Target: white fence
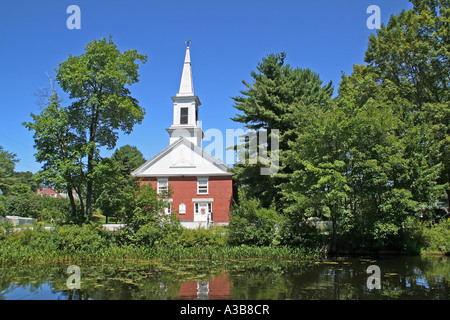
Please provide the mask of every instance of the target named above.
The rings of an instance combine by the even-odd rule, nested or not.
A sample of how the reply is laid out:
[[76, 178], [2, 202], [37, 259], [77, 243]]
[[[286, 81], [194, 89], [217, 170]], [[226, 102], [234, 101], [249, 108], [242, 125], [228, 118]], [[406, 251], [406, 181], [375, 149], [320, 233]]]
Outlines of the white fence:
[[6, 216], [5, 218], [1, 217], [0, 218], [0, 223], [6, 222], [10, 222], [14, 225], [16, 226], [19, 225], [33, 225], [36, 221], [36, 219], [32, 218], [27, 218], [16, 216]]

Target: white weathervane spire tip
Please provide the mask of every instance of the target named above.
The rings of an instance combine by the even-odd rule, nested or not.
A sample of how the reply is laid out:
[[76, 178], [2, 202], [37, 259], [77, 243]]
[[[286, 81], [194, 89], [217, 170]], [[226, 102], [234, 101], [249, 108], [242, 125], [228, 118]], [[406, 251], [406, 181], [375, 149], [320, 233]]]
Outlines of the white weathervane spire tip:
[[190, 47], [191, 40], [188, 40], [184, 42], [187, 44], [186, 51], [185, 59], [183, 68], [181, 81], [179, 91], [177, 95], [178, 96], [193, 96], [194, 92], [192, 74], [190, 56], [190, 50], [189, 45]]

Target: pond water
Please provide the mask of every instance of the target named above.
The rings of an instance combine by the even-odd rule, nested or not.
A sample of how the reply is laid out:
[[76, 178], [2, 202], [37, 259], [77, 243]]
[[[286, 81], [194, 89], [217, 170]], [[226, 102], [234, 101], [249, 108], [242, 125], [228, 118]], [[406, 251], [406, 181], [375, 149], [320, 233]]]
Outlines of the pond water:
[[[79, 264], [68, 273], [68, 264], [28, 265], [4, 266], [0, 268], [0, 299], [7, 300], [155, 300], [237, 299], [242, 300], [289, 300], [293, 299], [312, 300], [350, 300], [381, 299], [385, 300], [398, 299], [433, 299], [448, 300], [450, 296], [450, 257], [440, 256], [425, 256], [423, 257], [401, 257], [380, 259], [352, 258], [337, 258], [317, 263], [306, 264], [295, 261], [232, 260], [228, 261], [187, 261], [172, 263], [161, 261]], [[369, 266], [379, 267], [379, 274], [366, 272]]]

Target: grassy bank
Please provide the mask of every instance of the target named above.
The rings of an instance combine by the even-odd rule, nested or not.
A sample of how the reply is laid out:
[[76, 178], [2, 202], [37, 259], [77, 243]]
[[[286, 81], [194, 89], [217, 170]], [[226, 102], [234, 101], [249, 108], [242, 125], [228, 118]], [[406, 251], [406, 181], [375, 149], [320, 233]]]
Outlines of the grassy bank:
[[129, 234], [105, 232], [99, 226], [93, 225], [77, 226], [72, 225], [68, 226], [57, 226], [53, 232], [39, 227], [32, 230], [23, 230], [19, 232], [1, 232], [0, 247], [0, 264], [41, 263], [52, 263], [76, 261], [112, 261], [161, 259], [174, 261], [185, 260], [209, 260], [256, 259], [272, 260], [279, 259], [287, 259], [305, 261], [312, 261], [318, 258], [318, 254], [311, 250], [282, 246], [278, 247], [234, 246], [228, 245], [224, 239], [225, 235], [218, 235], [212, 231], [199, 230], [189, 231], [191, 241], [184, 240], [176, 242], [170, 245], [164, 244], [150, 246], [127, 239]]
[[422, 245], [418, 249], [420, 253], [425, 255], [436, 254], [450, 254], [450, 219], [446, 219], [438, 223], [432, 222], [425, 222], [420, 225], [414, 235], [415, 239], [417, 239], [419, 244]]
[[[68, 225], [56, 226], [54, 230], [45, 230], [42, 224], [35, 225], [32, 230], [24, 228], [20, 231], [12, 232], [12, 226], [0, 225], [0, 264], [41, 263], [52, 263], [72, 261], [114, 261], [159, 259], [175, 261], [180, 260], [218, 260], [249, 259], [272, 260], [283, 259], [301, 261], [313, 261], [320, 258], [319, 249], [308, 249], [300, 247], [282, 246], [267, 246], [231, 245], [226, 228], [218, 228], [191, 230], [186, 229], [173, 231], [150, 228], [144, 232], [135, 233], [127, 229], [121, 231], [111, 232], [102, 229], [101, 224], [95, 223], [90, 223], [82, 226], [76, 225]], [[447, 254], [450, 250], [450, 219], [438, 223], [423, 223], [410, 228], [403, 247], [410, 254]], [[322, 247], [318, 243], [317, 248]]]

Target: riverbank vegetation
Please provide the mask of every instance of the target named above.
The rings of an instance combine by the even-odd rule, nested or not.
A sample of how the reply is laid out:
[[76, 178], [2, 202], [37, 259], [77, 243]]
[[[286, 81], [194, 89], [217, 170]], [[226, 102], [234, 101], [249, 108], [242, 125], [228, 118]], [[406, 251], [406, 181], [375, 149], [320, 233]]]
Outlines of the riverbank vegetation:
[[[369, 37], [364, 65], [355, 65], [351, 74], [344, 74], [335, 94], [331, 83], [323, 84], [319, 75], [310, 70], [289, 66], [286, 53], [272, 54], [264, 57], [252, 74], [252, 82], [244, 82], [245, 88], [234, 100], [238, 114], [232, 119], [252, 130], [266, 130], [271, 138], [279, 129], [279, 148], [268, 138], [268, 153], [280, 155], [276, 175], [260, 175], [260, 169], [268, 165], [263, 161], [248, 161], [235, 165], [233, 169], [237, 189], [244, 189], [248, 198], [258, 199], [262, 207], [282, 214], [286, 240], [292, 245], [301, 245], [307, 240], [308, 224], [313, 220], [328, 222], [330, 249], [339, 252], [368, 252], [386, 249], [399, 251], [412, 250], [418, 237], [417, 231], [424, 222], [447, 215], [449, 211], [450, 183], [450, 110], [449, 70], [450, 48], [449, 34], [450, 9], [447, 1], [414, 0], [412, 9], [402, 11]], [[241, 141], [247, 153], [247, 159], [255, 152], [250, 149], [257, 135], [250, 135]], [[437, 240], [432, 234], [431, 229], [423, 229], [423, 236]], [[441, 251], [449, 251], [448, 232], [447, 237]]]
[[[449, 212], [450, 182], [450, 40], [450, 9], [447, 1], [412, 0], [413, 7], [394, 16], [369, 38], [364, 65], [355, 65], [351, 74], [343, 74], [336, 93], [331, 83], [323, 84], [319, 75], [310, 70], [289, 66], [286, 53], [268, 54], [251, 74], [253, 82], [244, 82], [245, 89], [233, 99], [237, 113], [232, 119], [253, 131], [263, 130], [268, 133], [267, 145], [268, 159], [278, 154], [279, 160], [272, 175], [260, 174], [268, 162], [256, 157], [251, 148], [259, 135], [249, 135], [242, 142], [246, 158], [232, 168], [235, 191], [234, 204], [230, 211], [230, 225], [225, 228], [190, 230], [183, 229], [175, 215], [162, 215], [167, 195], [157, 195], [154, 189], [137, 186], [130, 172], [145, 161], [136, 147], [126, 146], [117, 150], [111, 158], [101, 158], [100, 147], [114, 148], [119, 130], [129, 133], [134, 125], [141, 122], [144, 112], [129, 95], [128, 89], [118, 103], [85, 91], [75, 83], [67, 70], [74, 62], [79, 61], [80, 72], [95, 77], [102, 70], [85, 70], [89, 56], [93, 51], [125, 58], [129, 67], [107, 65], [125, 76], [111, 92], [121, 91], [123, 86], [137, 81], [137, 62], [147, 59], [132, 50], [121, 54], [111, 40], [95, 41], [87, 46], [85, 55], [71, 58], [60, 66], [56, 80], [66, 93], [77, 95], [72, 105], [64, 108], [55, 90], [40, 114], [24, 125], [34, 133], [37, 160], [43, 163], [43, 169], [32, 178], [14, 173], [15, 156], [0, 148], [0, 215], [13, 214], [55, 223], [55, 231], [39, 230], [11, 233], [7, 227], [1, 234], [1, 261], [84, 258], [180, 257], [285, 257], [315, 256], [319, 253], [367, 254], [387, 250], [411, 254], [430, 253], [444, 254], [450, 251]], [[121, 219], [128, 227], [116, 232], [105, 232], [95, 220], [96, 213]], [[49, 199], [34, 195], [36, 182], [67, 192], [68, 199]], [[105, 112], [101, 124], [114, 123], [115, 127], [103, 128], [95, 116], [83, 114], [82, 97], [93, 97], [89, 102]], [[89, 134], [86, 128], [101, 129], [102, 134]], [[126, 106], [115, 118], [113, 108]], [[275, 129], [279, 132], [277, 145], [273, 141]], [[92, 120], [89, 127], [81, 118]]]
[[313, 250], [283, 246], [278, 247], [262, 246], [232, 246], [227, 243], [226, 229], [220, 227], [216, 228], [192, 230], [181, 229], [177, 235], [172, 234], [159, 238], [152, 246], [136, 241], [130, 240], [130, 229], [119, 231], [105, 231], [100, 225], [93, 223], [80, 225], [68, 225], [56, 226], [54, 230], [45, 230], [41, 225], [33, 230], [25, 228], [21, 231], [12, 232], [9, 227], [0, 227], [0, 263], [5, 264], [63, 262], [74, 261], [114, 261], [137, 260], [153, 260], [163, 259], [168, 261], [191, 260], [237, 260], [248, 259], [271, 260], [284, 259], [302, 262], [311, 262], [318, 258], [318, 254]]

